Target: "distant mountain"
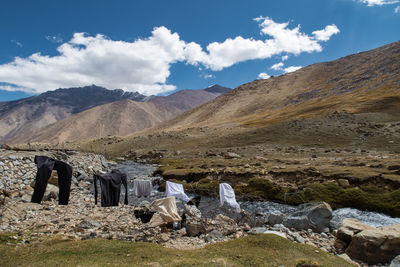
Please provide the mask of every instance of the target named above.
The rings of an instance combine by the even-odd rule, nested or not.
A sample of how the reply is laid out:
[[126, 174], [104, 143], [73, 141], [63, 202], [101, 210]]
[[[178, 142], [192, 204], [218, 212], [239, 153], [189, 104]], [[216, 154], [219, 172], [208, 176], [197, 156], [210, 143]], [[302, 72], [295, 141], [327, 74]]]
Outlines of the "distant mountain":
[[91, 108], [97, 106], [124, 99], [142, 101], [147, 97], [138, 93], [125, 92], [120, 89], [110, 90], [97, 86], [93, 85], [91, 86], [63, 89], [58, 89], [53, 91], [49, 91], [39, 95], [14, 101], [4, 102], [0, 103], [0, 142], [4, 142], [20, 134], [27, 133], [38, 129], [65, 118], [69, 116]]
[[223, 94], [232, 90], [233, 89], [225, 87], [218, 85], [213, 85], [205, 89], [204, 90], [211, 93], [216, 93]]
[[[211, 92], [204, 90], [182, 90], [167, 96], [156, 96], [146, 97], [139, 94], [125, 93], [121, 90], [108, 90], [104, 92], [106, 95], [112, 92], [120, 91], [120, 97], [126, 99], [114, 101], [88, 109], [76, 114], [69, 113], [63, 118], [54, 121], [36, 128], [34, 124], [42, 121], [28, 122], [24, 125], [23, 131], [18, 132], [12, 136], [2, 139], [8, 142], [13, 143], [38, 142], [48, 142], [53, 143], [86, 139], [101, 137], [109, 135], [126, 135], [158, 124], [173, 118], [183, 113], [209, 101], [215, 98], [222, 93]], [[59, 106], [50, 106], [54, 109], [63, 109], [64, 103], [61, 102]], [[215, 89], [222, 91], [231, 89], [219, 86]], [[75, 105], [75, 110], [82, 106], [81, 101]], [[108, 97], [109, 101], [115, 99], [115, 97]], [[131, 97], [136, 98], [135, 101], [131, 101]], [[90, 98], [90, 92], [87, 96]], [[101, 98], [101, 96], [93, 96]]]

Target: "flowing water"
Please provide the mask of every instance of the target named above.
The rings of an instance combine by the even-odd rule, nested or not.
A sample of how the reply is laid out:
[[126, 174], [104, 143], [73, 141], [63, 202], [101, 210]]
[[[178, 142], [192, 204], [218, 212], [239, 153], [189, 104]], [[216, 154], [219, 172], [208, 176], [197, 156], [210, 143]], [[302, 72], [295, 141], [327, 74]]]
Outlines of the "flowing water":
[[[158, 187], [157, 183], [163, 177], [159, 176], [152, 177], [158, 166], [154, 164], [146, 164], [128, 161], [120, 163], [112, 167], [118, 169], [122, 172], [126, 173], [129, 181], [129, 203], [132, 205], [138, 205], [144, 201], [152, 202], [153, 200], [164, 197], [164, 193], [157, 191]], [[389, 225], [400, 224], [400, 218], [393, 218], [386, 215], [374, 212], [362, 211], [352, 208], [342, 208], [333, 211], [332, 226], [337, 227], [344, 218], [354, 218], [373, 227], [380, 227]], [[298, 210], [298, 207], [269, 201], [239, 202], [242, 209], [246, 210], [249, 214], [254, 215], [263, 216], [263, 214], [271, 213], [287, 215]], [[199, 208], [206, 217], [212, 217], [219, 213], [226, 214], [230, 211], [224, 207], [220, 207], [218, 199], [209, 197], [202, 197], [202, 198]], [[132, 185], [134, 179], [148, 179], [153, 181], [154, 186], [150, 197], [146, 198], [138, 198], [133, 195]], [[182, 207], [183, 203], [178, 200], [177, 203], [178, 207]], [[193, 197], [193, 195], [188, 194], [189, 197]]]

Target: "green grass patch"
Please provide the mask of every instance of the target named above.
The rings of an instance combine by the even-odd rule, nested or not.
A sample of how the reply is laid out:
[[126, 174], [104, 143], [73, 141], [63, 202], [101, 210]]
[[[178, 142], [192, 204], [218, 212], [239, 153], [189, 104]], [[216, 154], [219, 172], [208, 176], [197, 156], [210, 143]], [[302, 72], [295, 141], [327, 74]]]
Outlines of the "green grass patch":
[[65, 241], [55, 238], [42, 242], [24, 246], [0, 245], [1, 266], [277, 266], [281, 265], [288, 266], [298, 266], [299, 262], [312, 262], [320, 266], [353, 266], [340, 258], [322, 251], [312, 246], [295, 243], [274, 235], [256, 235], [221, 243], [210, 245], [202, 249], [190, 250], [181, 250], [165, 248], [159, 245], [148, 243], [119, 241], [115, 240], [96, 239], [81, 241]]
[[363, 210], [367, 210], [384, 213], [396, 217], [400, 217], [400, 189], [390, 192], [374, 186], [362, 186], [359, 188], [343, 188], [334, 183], [317, 183], [311, 184], [302, 189], [296, 189], [279, 186], [264, 178], [253, 178], [248, 181], [248, 184], [240, 184], [235, 187], [236, 194], [240, 197], [255, 200], [262, 200], [262, 199], [278, 201], [292, 205], [297, 205], [305, 202], [318, 201], [324, 201], [328, 203], [334, 208], [351, 207]]

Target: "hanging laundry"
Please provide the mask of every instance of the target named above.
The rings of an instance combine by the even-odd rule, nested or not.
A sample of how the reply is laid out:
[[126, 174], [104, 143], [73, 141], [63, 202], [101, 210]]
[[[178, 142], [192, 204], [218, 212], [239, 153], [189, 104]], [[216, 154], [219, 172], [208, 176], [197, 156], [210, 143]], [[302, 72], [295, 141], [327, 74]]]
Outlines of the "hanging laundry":
[[180, 199], [186, 201], [184, 202], [188, 202], [191, 199], [185, 194], [184, 189], [182, 184], [175, 183], [167, 181], [166, 184], [166, 196], [168, 197], [173, 196]]
[[95, 201], [96, 206], [97, 204], [97, 196], [98, 192], [97, 185], [97, 179], [100, 183], [101, 193], [101, 206], [103, 207], [114, 206], [118, 206], [120, 197], [121, 184], [123, 184], [125, 188], [125, 200], [124, 202], [126, 206], [128, 203], [128, 197], [127, 178], [126, 174], [122, 173], [118, 170], [112, 170], [111, 172], [104, 174], [100, 175], [94, 174]]
[[147, 180], [139, 180], [135, 179], [134, 181], [134, 185], [133, 192], [134, 196], [138, 197], [142, 197], [142, 196], [146, 197], [150, 196], [152, 189], [152, 185], [151, 181]]
[[37, 166], [37, 173], [36, 175], [34, 192], [32, 196], [31, 202], [38, 203], [42, 201], [52, 170], [56, 170], [58, 175], [59, 199], [59, 205], [68, 205], [71, 184], [72, 172], [72, 167], [66, 163], [46, 156], [35, 156], [34, 161]]
[[223, 183], [219, 184], [220, 203], [221, 207], [225, 202], [230, 206], [234, 208], [237, 213], [241, 212], [240, 211], [240, 206], [237, 202], [236, 200], [234, 191], [230, 185], [226, 183]]
[[152, 217], [150, 224], [151, 227], [155, 227], [161, 225], [173, 222], [180, 222], [181, 218], [178, 213], [175, 197], [166, 197], [168, 198], [158, 199], [152, 202], [149, 208], [152, 211], [156, 212]]

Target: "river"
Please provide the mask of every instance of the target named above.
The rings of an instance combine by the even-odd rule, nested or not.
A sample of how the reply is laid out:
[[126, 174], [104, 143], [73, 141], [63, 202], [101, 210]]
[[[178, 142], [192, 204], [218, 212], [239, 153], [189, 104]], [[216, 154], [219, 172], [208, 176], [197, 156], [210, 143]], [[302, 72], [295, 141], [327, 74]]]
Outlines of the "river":
[[[154, 186], [150, 197], [146, 198], [138, 198], [133, 195], [132, 183], [135, 178], [153, 180], [163, 178], [159, 176], [153, 177], [153, 173], [157, 170], [158, 166], [154, 164], [146, 164], [128, 161], [112, 166], [127, 174], [129, 183], [129, 203], [132, 205], [138, 205], [144, 201], [152, 202], [155, 199], [164, 197], [164, 193], [157, 190], [158, 186]], [[333, 211], [332, 227], [336, 228], [344, 218], [354, 218], [373, 227], [380, 227], [389, 225], [400, 224], [400, 218], [393, 218], [389, 216], [375, 212], [363, 211], [352, 208], [342, 208]], [[298, 207], [269, 201], [248, 201], [244, 202], [238, 201], [242, 209], [246, 210], [251, 216], [261, 216], [268, 213], [281, 214], [287, 215], [298, 210]], [[208, 217], [212, 217], [219, 213], [226, 214], [230, 211], [224, 207], [220, 208], [218, 199], [210, 197], [202, 197], [202, 198], [199, 208], [202, 212], [203, 216]], [[177, 203], [178, 207], [184, 204], [178, 200]], [[193, 195], [188, 194], [189, 197], [193, 197]]]

